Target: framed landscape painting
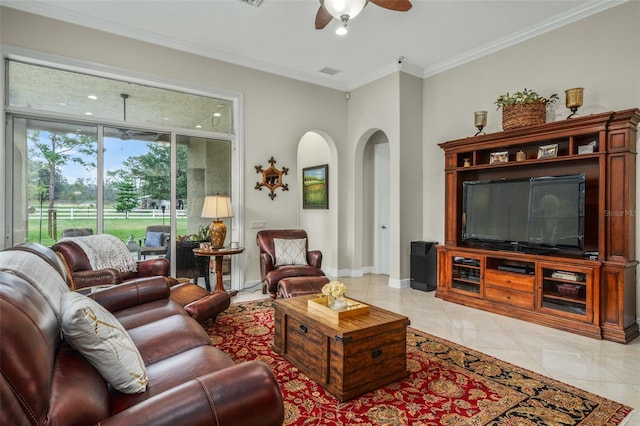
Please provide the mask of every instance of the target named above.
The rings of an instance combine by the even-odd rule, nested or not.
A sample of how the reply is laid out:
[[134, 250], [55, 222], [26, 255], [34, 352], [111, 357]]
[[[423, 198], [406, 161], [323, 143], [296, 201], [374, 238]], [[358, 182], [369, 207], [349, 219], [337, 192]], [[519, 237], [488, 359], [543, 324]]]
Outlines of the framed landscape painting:
[[328, 164], [304, 168], [303, 169], [303, 209], [328, 209]]

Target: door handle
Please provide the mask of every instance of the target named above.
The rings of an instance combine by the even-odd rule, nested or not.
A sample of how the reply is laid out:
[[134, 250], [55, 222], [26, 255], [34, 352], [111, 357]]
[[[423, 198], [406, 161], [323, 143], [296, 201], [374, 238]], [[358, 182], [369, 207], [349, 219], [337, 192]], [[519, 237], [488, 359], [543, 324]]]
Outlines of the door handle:
[[381, 229], [387, 229], [387, 228], [384, 224], [383, 226], [382, 224]]

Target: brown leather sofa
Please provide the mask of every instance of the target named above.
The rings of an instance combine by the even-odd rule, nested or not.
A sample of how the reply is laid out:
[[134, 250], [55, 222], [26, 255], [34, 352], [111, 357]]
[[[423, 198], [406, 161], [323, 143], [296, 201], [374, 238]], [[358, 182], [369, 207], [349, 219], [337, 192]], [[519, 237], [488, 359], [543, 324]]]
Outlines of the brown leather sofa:
[[219, 313], [227, 309], [230, 304], [230, 296], [225, 292], [213, 293], [195, 284], [187, 282], [179, 283], [173, 278], [169, 277], [170, 267], [168, 259], [162, 258], [143, 260], [137, 262], [137, 271], [124, 273], [112, 268], [94, 270], [87, 256], [81, 247], [70, 240], [61, 240], [52, 246], [53, 250], [60, 255], [67, 269], [69, 286], [74, 290], [81, 290], [85, 288], [119, 284], [134, 279], [153, 277], [160, 277], [167, 282], [171, 289], [171, 298], [183, 306], [188, 313], [199, 322], [203, 323], [210, 319], [214, 320]]
[[[235, 364], [226, 354], [212, 346], [208, 334], [169, 297], [169, 287], [166, 281], [152, 278], [132, 281], [93, 293], [91, 297], [112, 312], [127, 331], [140, 353], [146, 368], [148, 383], [143, 393], [125, 394], [112, 389], [93, 366], [62, 337], [59, 322], [50, 304], [28, 278], [9, 270], [16, 265], [7, 265], [0, 256], [0, 316], [0, 333], [2, 340], [0, 347], [0, 425], [208, 425], [269, 426], [282, 425], [284, 414], [282, 395], [273, 374], [266, 364], [256, 361]], [[27, 251], [33, 262], [46, 262], [64, 277], [66, 271], [53, 251], [43, 246], [32, 244], [6, 249]]]
[[[322, 255], [321, 251], [315, 250], [308, 251], [308, 242], [306, 230], [298, 229], [283, 229], [279, 230], [268, 230], [258, 231], [256, 238], [259, 249], [260, 269], [263, 288], [263, 295], [268, 290], [272, 298], [276, 298], [278, 290], [278, 284], [281, 279], [292, 277], [320, 277], [325, 275], [321, 269], [322, 259]], [[285, 239], [307, 239], [306, 246], [306, 258], [308, 265], [292, 265], [276, 266], [274, 260], [276, 257], [274, 238]]]

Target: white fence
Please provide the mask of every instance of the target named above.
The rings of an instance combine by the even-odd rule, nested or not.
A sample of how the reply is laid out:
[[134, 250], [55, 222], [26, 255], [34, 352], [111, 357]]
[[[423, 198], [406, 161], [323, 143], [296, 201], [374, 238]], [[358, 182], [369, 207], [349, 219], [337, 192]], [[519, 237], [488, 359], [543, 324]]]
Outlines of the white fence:
[[[72, 220], [93, 219], [97, 219], [97, 209], [88, 207], [61, 207], [54, 209], [58, 220]], [[168, 209], [163, 213], [161, 209], [134, 209], [128, 213], [128, 219], [155, 219], [170, 218], [170, 212]], [[118, 212], [114, 209], [104, 209], [104, 219], [123, 219], [127, 217], [126, 212]], [[40, 219], [40, 208], [36, 207], [30, 211], [29, 219]], [[187, 209], [176, 210], [176, 216], [178, 219], [187, 218]], [[48, 209], [42, 208], [42, 218], [48, 218]]]

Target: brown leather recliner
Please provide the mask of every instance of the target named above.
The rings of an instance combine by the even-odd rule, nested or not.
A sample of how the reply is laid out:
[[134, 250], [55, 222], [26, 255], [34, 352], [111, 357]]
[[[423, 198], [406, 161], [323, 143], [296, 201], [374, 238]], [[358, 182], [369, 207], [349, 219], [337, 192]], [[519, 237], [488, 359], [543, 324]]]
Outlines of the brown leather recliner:
[[[260, 265], [260, 269], [264, 295], [268, 290], [272, 298], [276, 298], [278, 289], [278, 282], [284, 278], [295, 277], [326, 276], [321, 269], [322, 259], [322, 253], [318, 250], [308, 250], [308, 240], [306, 231], [301, 229], [284, 229], [280, 230], [268, 230], [258, 231], [256, 238], [259, 249]], [[275, 262], [276, 256], [274, 242], [274, 238], [285, 239], [307, 239], [305, 244], [307, 265], [292, 265], [276, 266]]]
[[[137, 271], [131, 272], [121, 272], [113, 268], [107, 268], [94, 270], [89, 259], [81, 247], [77, 244], [70, 240], [60, 240], [51, 247], [55, 252], [60, 254], [69, 270], [69, 284], [73, 290], [79, 290], [86, 287], [92, 287], [118, 284], [132, 279], [156, 276], [168, 277], [170, 272], [170, 265], [167, 259], [159, 258], [137, 261]], [[169, 281], [170, 285], [175, 284], [175, 281]]]
[[181, 283], [169, 276], [170, 266], [168, 259], [164, 258], [159, 258], [137, 261], [137, 272], [121, 272], [116, 269], [109, 268], [94, 270], [86, 254], [79, 245], [70, 240], [61, 240], [51, 247], [62, 259], [68, 270], [68, 277], [67, 281], [71, 289], [80, 291], [84, 288], [114, 285], [137, 279], [153, 277], [162, 277], [171, 288], [171, 298], [182, 306], [198, 322], [203, 323], [210, 319], [214, 321], [218, 314], [228, 308], [230, 304], [230, 296], [225, 292], [211, 292], [195, 284], [187, 282]]
[[[186, 315], [183, 308], [169, 298], [169, 288], [166, 281], [153, 278], [134, 280], [95, 292], [90, 295], [114, 315], [129, 335], [145, 364], [148, 381], [146, 391], [134, 394], [124, 394], [113, 389], [83, 355], [62, 336], [59, 320], [49, 302], [26, 275], [11, 272], [16, 263], [0, 259], [0, 366], [0, 425], [137, 425], [172, 426], [176, 425], [281, 426], [284, 418], [284, 406], [279, 386], [268, 366], [260, 361], [252, 361], [235, 364], [225, 353], [213, 346], [205, 330]], [[53, 267], [50, 278], [58, 272], [64, 277], [65, 271], [56, 255], [48, 247], [32, 245], [18, 248], [29, 253], [28, 265], [44, 262]], [[50, 283], [39, 280], [44, 288]]]

